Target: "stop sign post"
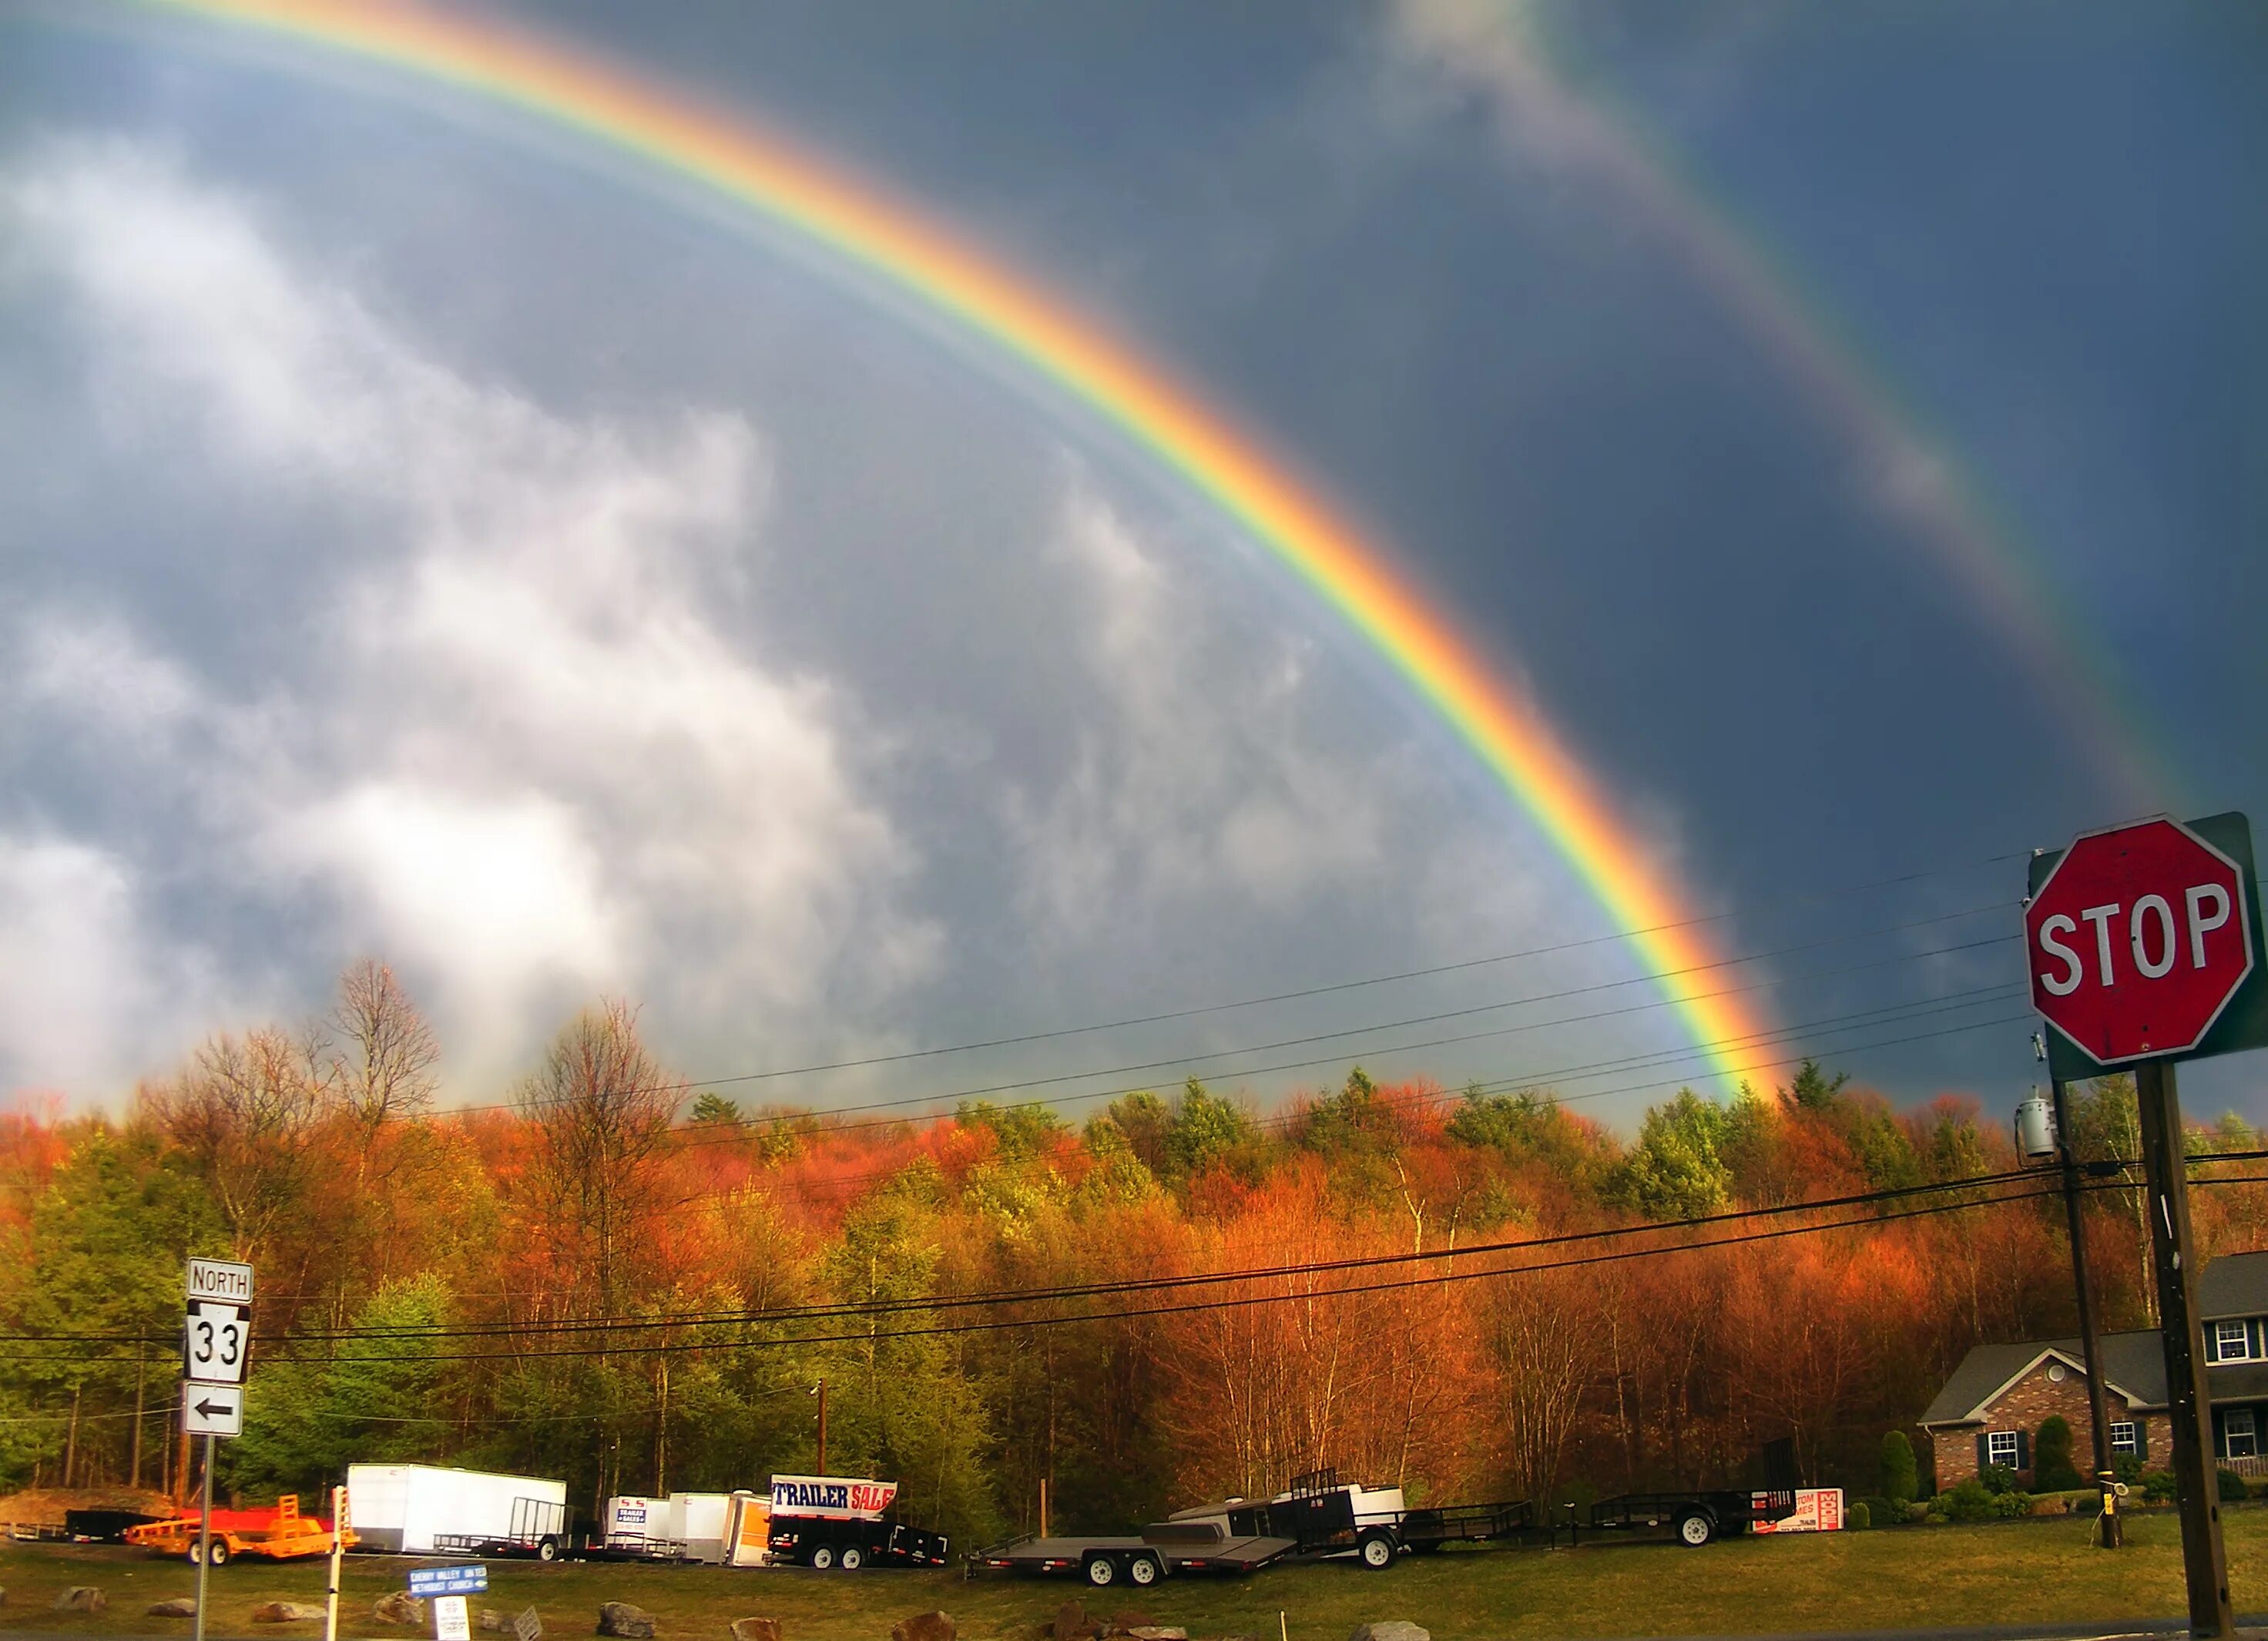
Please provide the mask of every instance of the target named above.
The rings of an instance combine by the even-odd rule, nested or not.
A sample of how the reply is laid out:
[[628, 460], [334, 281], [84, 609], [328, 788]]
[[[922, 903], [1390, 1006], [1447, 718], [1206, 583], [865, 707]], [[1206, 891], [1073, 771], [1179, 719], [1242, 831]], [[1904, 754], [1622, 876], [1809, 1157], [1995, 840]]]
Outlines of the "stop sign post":
[[2024, 924], [2033, 1001], [2051, 1029], [2045, 1034], [2059, 1113], [2063, 1083], [2132, 1066], [2135, 1077], [2169, 1413], [2192, 1634], [2215, 1636], [2233, 1633], [2199, 1321], [2175, 1062], [2268, 1045], [2268, 975], [2259, 957], [2260, 910], [2247, 820], [2234, 813], [2183, 824], [2163, 817], [2082, 835], [2066, 850], [2034, 856]]

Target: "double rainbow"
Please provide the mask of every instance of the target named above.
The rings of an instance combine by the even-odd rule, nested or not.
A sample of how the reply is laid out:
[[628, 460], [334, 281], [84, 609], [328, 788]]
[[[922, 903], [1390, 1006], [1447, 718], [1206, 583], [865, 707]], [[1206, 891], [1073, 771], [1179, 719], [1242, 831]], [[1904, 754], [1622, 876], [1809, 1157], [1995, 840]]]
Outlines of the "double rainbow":
[[377, 0], [155, 0], [158, 4], [379, 62], [531, 114], [699, 182], [836, 254], [991, 344], [1101, 415], [1219, 505], [1354, 625], [1440, 712], [1523, 806], [1627, 934], [1712, 1068], [1729, 1085], [1761, 1078], [1765, 1030], [1725, 988], [1701, 926], [1534, 705], [1492, 676], [1460, 637], [1392, 573], [1382, 554], [1188, 391], [1069, 307], [903, 205], [770, 134], [546, 40], [471, 20]]

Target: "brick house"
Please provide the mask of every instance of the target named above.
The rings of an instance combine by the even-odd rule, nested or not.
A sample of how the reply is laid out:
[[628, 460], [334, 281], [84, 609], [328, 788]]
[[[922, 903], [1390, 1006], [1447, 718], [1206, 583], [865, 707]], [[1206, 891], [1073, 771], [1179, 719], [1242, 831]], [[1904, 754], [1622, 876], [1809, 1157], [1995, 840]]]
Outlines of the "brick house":
[[[1919, 1421], [1930, 1446], [1937, 1488], [1948, 1490], [1990, 1461], [2028, 1474], [2032, 1435], [2049, 1415], [2061, 1414], [2073, 1431], [2073, 1462], [2083, 1475], [2091, 1466], [2092, 1439], [2083, 1357], [2077, 1339], [1976, 1346], [1957, 1367]], [[2268, 1474], [2268, 1252], [2226, 1255], [2210, 1262], [2199, 1277], [2198, 1296], [2216, 1452], [2225, 1463], [2246, 1474]], [[2166, 1383], [2160, 1336], [2154, 1330], [2106, 1334], [2100, 1340], [2106, 1405], [2113, 1450], [2159, 1468], [2169, 1463]]]

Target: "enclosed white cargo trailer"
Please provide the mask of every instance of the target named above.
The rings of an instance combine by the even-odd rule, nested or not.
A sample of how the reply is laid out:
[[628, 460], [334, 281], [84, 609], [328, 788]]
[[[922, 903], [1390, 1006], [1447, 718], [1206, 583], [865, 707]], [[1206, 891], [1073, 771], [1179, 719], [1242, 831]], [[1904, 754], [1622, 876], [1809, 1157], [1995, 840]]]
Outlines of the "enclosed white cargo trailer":
[[730, 1494], [675, 1492], [668, 1498], [668, 1536], [683, 1545], [688, 1558], [719, 1565], [725, 1561], [726, 1529], [731, 1498]]
[[557, 1480], [416, 1465], [350, 1465], [348, 1471], [349, 1514], [364, 1549], [414, 1554], [451, 1550], [497, 1554], [525, 1553], [554, 1559], [567, 1544], [566, 1483]]

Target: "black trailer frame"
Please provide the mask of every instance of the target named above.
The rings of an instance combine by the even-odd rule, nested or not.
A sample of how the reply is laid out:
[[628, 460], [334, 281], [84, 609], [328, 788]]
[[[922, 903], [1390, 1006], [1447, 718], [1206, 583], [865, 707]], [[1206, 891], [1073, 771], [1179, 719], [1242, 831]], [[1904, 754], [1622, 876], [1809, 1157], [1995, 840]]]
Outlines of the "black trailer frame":
[[465, 1534], [435, 1534], [435, 1553], [500, 1556], [531, 1556], [547, 1562], [556, 1560], [571, 1547], [565, 1504], [522, 1497], [512, 1500], [506, 1534], [500, 1535]]
[[770, 1521], [770, 1550], [775, 1559], [793, 1562], [821, 1571], [837, 1569], [852, 1572], [866, 1566], [945, 1566], [949, 1562], [949, 1542], [945, 1536], [888, 1520], [802, 1515], [774, 1515]]

